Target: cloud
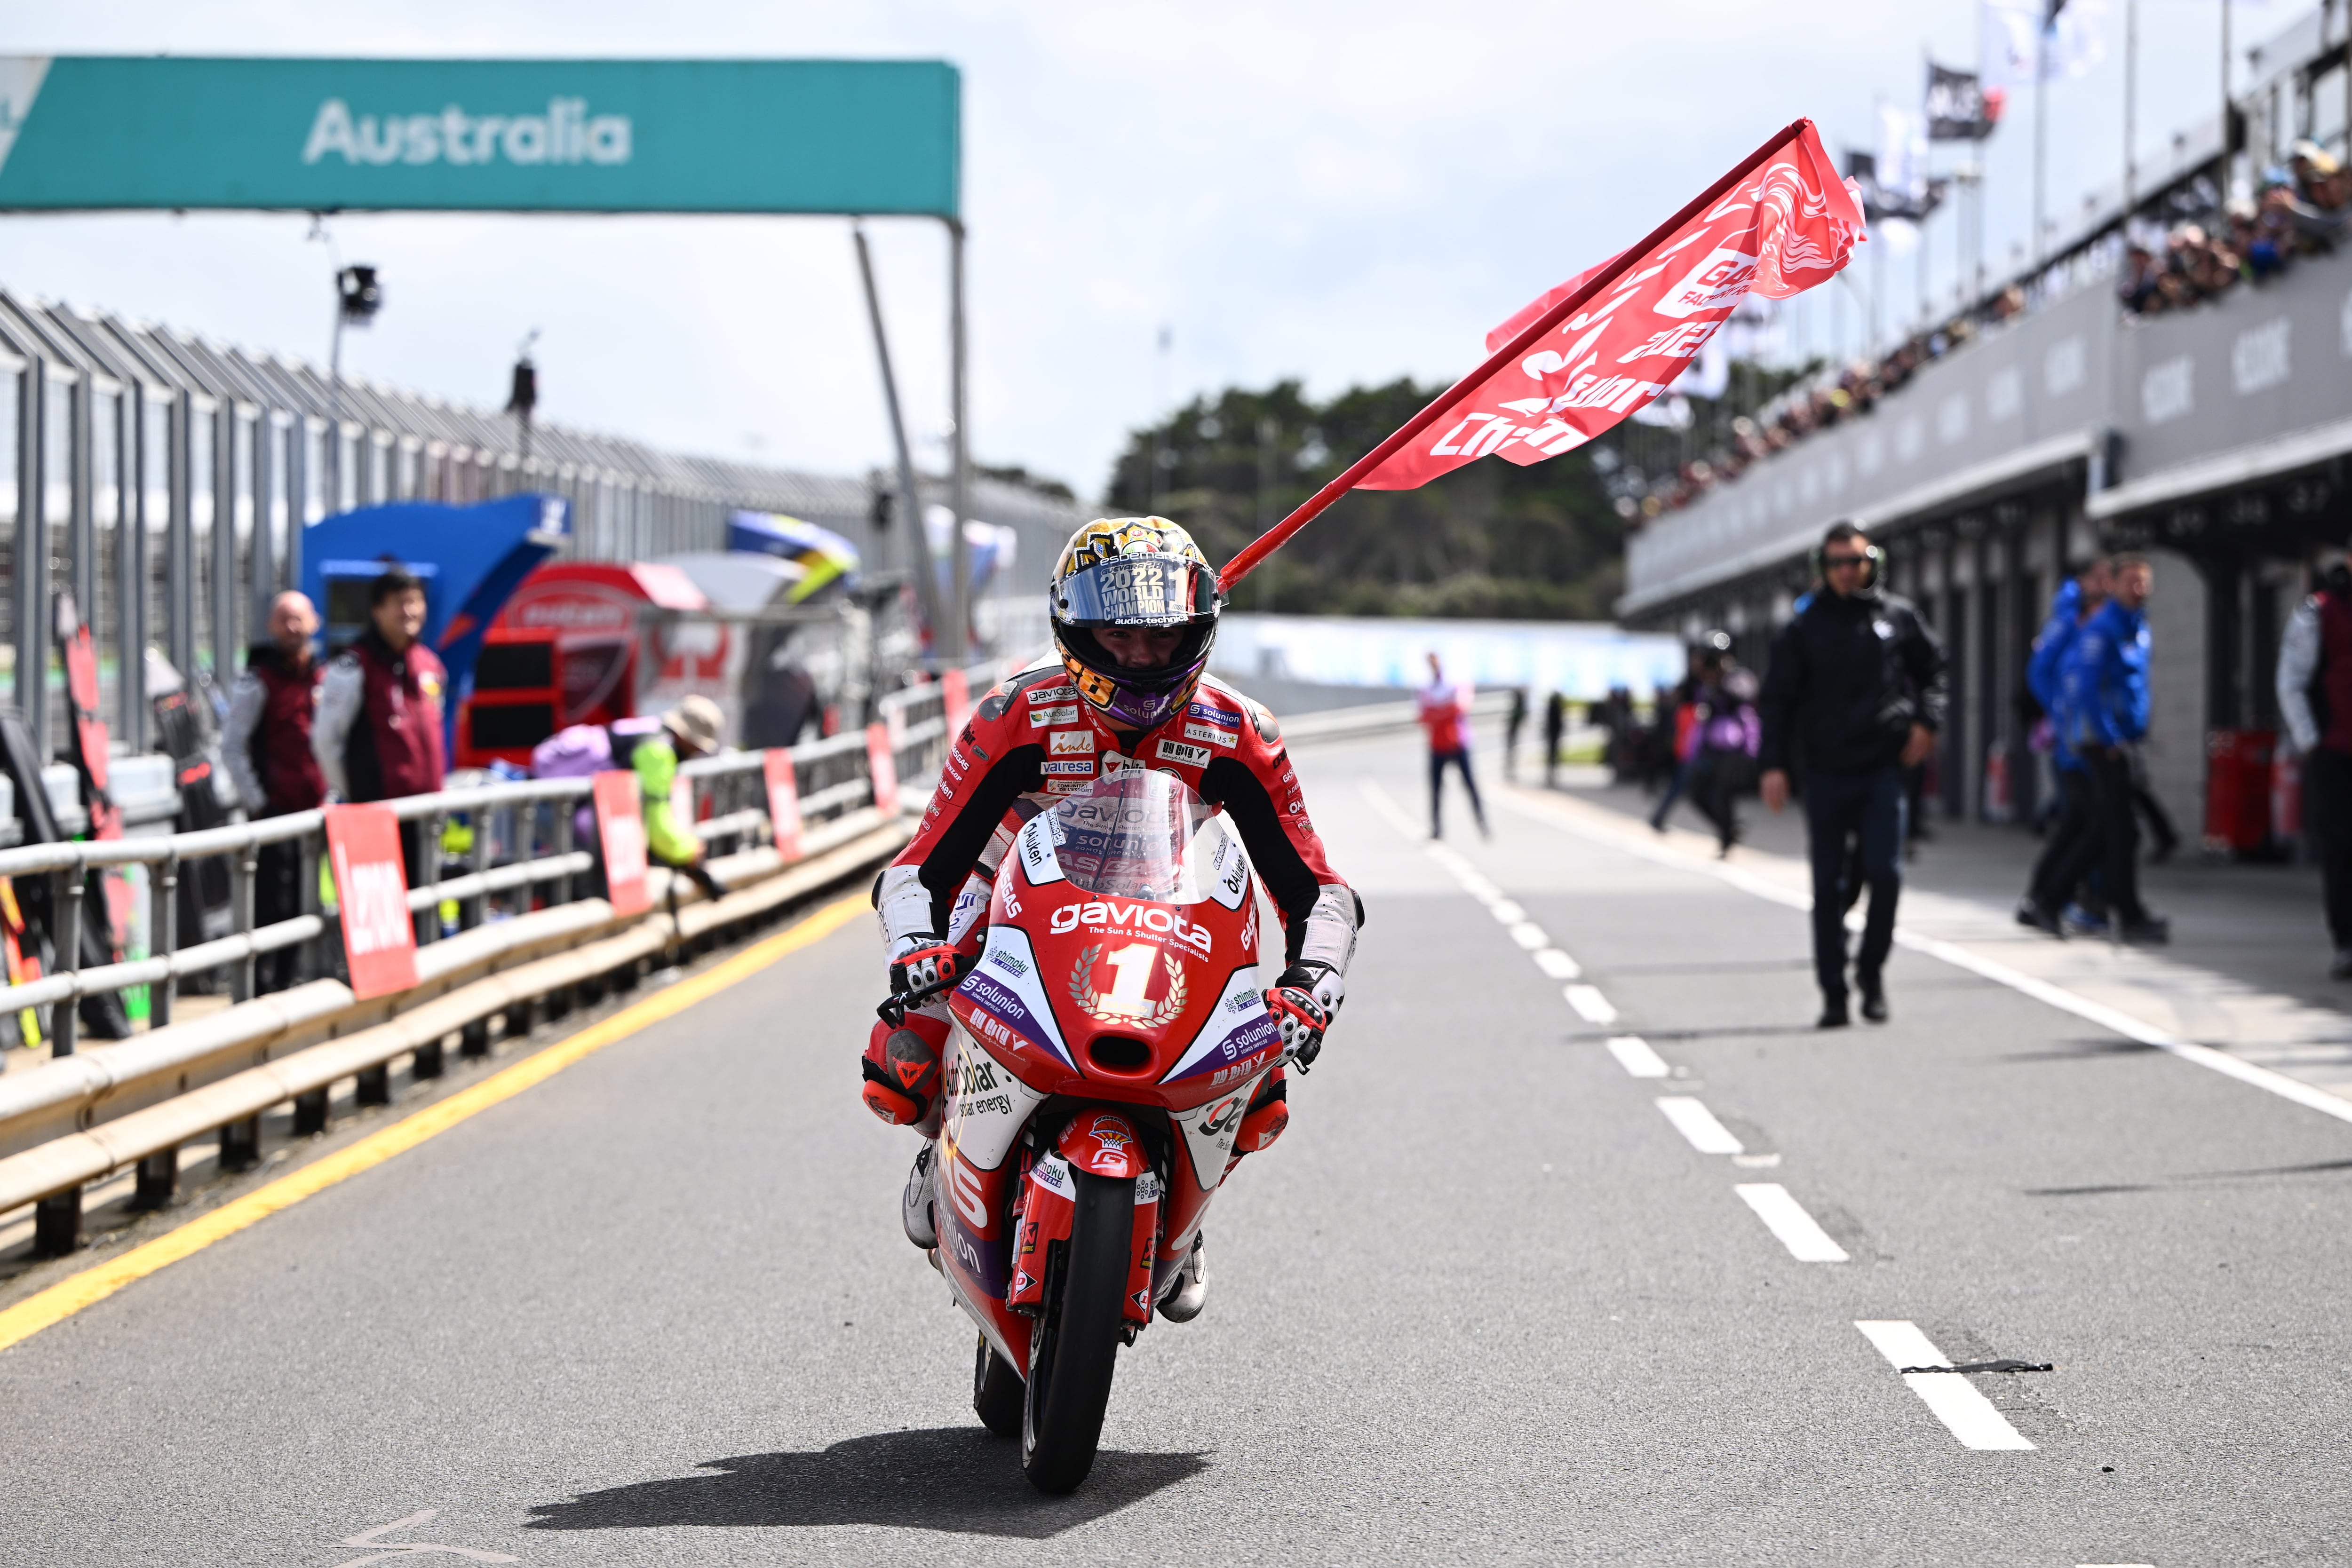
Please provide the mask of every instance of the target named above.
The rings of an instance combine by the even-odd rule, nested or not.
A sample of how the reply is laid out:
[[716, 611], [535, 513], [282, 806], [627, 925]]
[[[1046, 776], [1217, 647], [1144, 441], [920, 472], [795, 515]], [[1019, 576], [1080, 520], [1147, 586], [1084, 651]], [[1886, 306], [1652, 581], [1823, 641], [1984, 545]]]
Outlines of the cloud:
[[[1174, 329], [1166, 394], [1298, 374], [1318, 392], [1402, 374], [1448, 381], [1474, 361], [1484, 331], [1530, 297], [1644, 231], [1770, 131], [1801, 113], [1821, 116], [1832, 141], [1866, 136], [1873, 92], [1910, 90], [1923, 36], [1956, 62], [1973, 57], [1973, 12], [1964, 1], [1817, 0], [1801, 14], [1722, 0], [1642, 5], [1455, 7], [1370, 0], [1349, 5], [965, 0], [802, 6], [688, 0], [640, 4], [412, 0], [400, 7], [327, 7], [255, 1], [201, 8], [126, 0], [102, 12], [4, 0], [0, 20], [17, 50], [338, 54], [919, 57], [954, 59], [963, 69], [977, 455], [1099, 486], [1126, 430], [1152, 415], [1158, 329]], [[845, 225], [818, 219], [607, 219], [404, 215], [335, 220], [341, 255], [383, 267], [388, 303], [376, 329], [346, 340], [352, 369], [434, 393], [499, 404], [512, 344], [539, 326], [544, 416], [691, 449], [737, 455], [839, 473], [887, 462], [887, 436]], [[331, 304], [325, 256], [298, 216], [9, 218], [0, 282], [259, 346], [323, 359]], [[871, 225], [911, 427], [935, 454], [946, 420], [945, 245], [935, 225], [897, 220]], [[2053, 95], [2091, 105], [2099, 77]], [[2142, 84], [2145, 103], [2167, 79], [2160, 60]], [[2053, 167], [2053, 190], [2077, 189], [2071, 168]], [[1996, 190], [2025, 188], [1997, 162]]]

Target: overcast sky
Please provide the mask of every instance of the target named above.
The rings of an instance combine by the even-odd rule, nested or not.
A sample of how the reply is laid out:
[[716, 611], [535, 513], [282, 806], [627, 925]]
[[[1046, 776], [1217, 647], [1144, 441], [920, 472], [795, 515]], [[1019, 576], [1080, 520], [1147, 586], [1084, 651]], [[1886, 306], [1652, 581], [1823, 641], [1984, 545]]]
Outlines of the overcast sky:
[[[1967, 65], [1977, 53], [1972, 0], [1654, 0], [1636, 5], [1281, 4], [836, 0], [822, 6], [728, 0], [404, 0], [394, 5], [113, 0], [102, 7], [0, 0], [0, 47], [18, 53], [944, 57], [963, 70], [966, 219], [971, 228], [974, 449], [982, 462], [1023, 464], [1097, 493], [1127, 430], [1198, 392], [1297, 375], [1318, 394], [1402, 374], [1449, 380], [1475, 361], [1484, 332], [1537, 293], [1645, 232], [1783, 122], [1811, 115], [1834, 150], [1869, 143], [1877, 99], [1916, 104], [1923, 53]], [[542, 417], [702, 452], [844, 474], [887, 461], [887, 433], [845, 225], [829, 219], [593, 219], [415, 215], [333, 219], [333, 250], [382, 267], [388, 302], [376, 328], [346, 340], [347, 370], [428, 392], [499, 406], [515, 343], [537, 327]], [[0, 285], [324, 361], [331, 309], [329, 251], [299, 215], [0, 218]], [[946, 418], [945, 246], [935, 223], [896, 219], [873, 227], [910, 423], [935, 463]], [[2140, 140], [2145, 153], [2217, 104], [2220, 0], [2140, 0]], [[2050, 89], [2049, 187], [2053, 213], [2120, 172], [2125, 0], [2110, 0], [2106, 63]], [[2028, 229], [2032, 114], [2021, 100], [1990, 147], [1989, 249], [1997, 262]], [[2275, 33], [2307, 10], [2294, 0], [2237, 0], [2240, 43]], [[1935, 286], [1948, 287], [1958, 233], [1944, 215], [1928, 231]], [[1893, 266], [1886, 295], [1908, 308], [1916, 262]]]

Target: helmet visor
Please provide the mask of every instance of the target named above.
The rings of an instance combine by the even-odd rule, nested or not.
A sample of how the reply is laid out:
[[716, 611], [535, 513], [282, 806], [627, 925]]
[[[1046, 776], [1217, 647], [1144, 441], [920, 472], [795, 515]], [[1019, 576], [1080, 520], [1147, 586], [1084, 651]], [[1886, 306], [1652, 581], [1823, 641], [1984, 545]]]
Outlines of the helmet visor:
[[1164, 555], [1146, 555], [1108, 559], [1073, 573], [1053, 590], [1055, 616], [1066, 623], [1084, 627], [1172, 626], [1215, 613], [1218, 608], [1217, 574], [1203, 563]]

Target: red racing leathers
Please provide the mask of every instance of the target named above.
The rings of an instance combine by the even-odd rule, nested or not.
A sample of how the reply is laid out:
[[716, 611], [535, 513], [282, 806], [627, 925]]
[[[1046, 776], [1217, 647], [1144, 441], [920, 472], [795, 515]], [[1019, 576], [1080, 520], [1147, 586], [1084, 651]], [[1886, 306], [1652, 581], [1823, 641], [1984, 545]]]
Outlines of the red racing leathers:
[[[1362, 909], [1354, 893], [1331, 870], [1276, 722], [1265, 709], [1207, 675], [1190, 702], [1158, 728], [1123, 741], [1079, 695], [1058, 658], [1025, 669], [991, 690], [952, 747], [918, 834], [877, 882], [874, 899], [891, 960], [944, 942], [956, 950], [960, 973], [981, 951], [993, 875], [1019, 828], [1059, 797], [1131, 763], [1174, 774], [1233, 821], [1260, 880], [1283, 916], [1286, 964], [1307, 966], [1318, 977], [1312, 989], [1324, 1007], [1336, 1012]], [[868, 1103], [887, 1120], [908, 1120], [934, 1132], [938, 1103], [919, 1061], [893, 1061], [887, 1029], [877, 1028], [869, 1044], [865, 1076], [872, 1088], [904, 1087], [918, 1109], [889, 1115], [896, 1096], [868, 1092]], [[946, 1037], [948, 1012], [938, 1003], [908, 1013], [908, 1027], [922, 1036], [933, 1065]], [[1284, 1093], [1276, 1072], [1260, 1097], [1271, 1103]]]

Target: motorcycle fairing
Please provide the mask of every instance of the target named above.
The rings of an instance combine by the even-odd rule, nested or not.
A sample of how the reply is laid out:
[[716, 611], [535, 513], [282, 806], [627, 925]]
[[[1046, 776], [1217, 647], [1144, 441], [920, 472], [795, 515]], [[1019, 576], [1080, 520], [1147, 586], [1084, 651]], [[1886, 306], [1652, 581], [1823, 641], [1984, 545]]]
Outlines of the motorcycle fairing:
[[1041, 813], [1024, 825], [1015, 839], [1015, 851], [1026, 879], [1032, 886], [1040, 886], [1065, 880], [1065, 876], [1055, 852], [1051, 822], [1047, 813]]
[[1278, 1045], [1278, 1029], [1265, 1008], [1255, 954], [1244, 954], [1249, 961], [1231, 971], [1216, 1003], [1176, 1063], [1160, 1082], [1166, 1083], [1213, 1071], [1220, 1071], [1220, 1082], [1230, 1082], [1250, 1071], [1261, 1055]]
[[1189, 1246], [1191, 1227], [1198, 1222], [1199, 1211], [1188, 1195], [1195, 1195], [1202, 1207], [1222, 1181], [1230, 1162], [1234, 1137], [1259, 1080], [1255, 1078], [1234, 1084], [1230, 1091], [1190, 1110], [1170, 1113], [1170, 1123], [1181, 1133], [1181, 1142], [1192, 1180], [1173, 1182], [1173, 1197], [1168, 1229], [1171, 1248], [1180, 1237]]
[[992, 923], [982, 956], [950, 997], [950, 1009], [972, 1034], [1013, 1048], [1017, 1041], [1057, 1058], [1060, 1065], [1074, 1070], [1076, 1065], [1040, 981], [1039, 963], [1026, 933], [1007, 922]]
[[1000, 1059], [959, 1022], [951, 1028], [942, 1060], [942, 1093], [946, 1098], [944, 1137], [975, 1169], [992, 1171], [1000, 1167], [1044, 1093], [1021, 1080], [1014, 1065]]
[[1115, 1111], [1083, 1112], [1071, 1119], [1055, 1139], [1055, 1152], [1066, 1161], [1094, 1175], [1117, 1179], [1139, 1177], [1150, 1168], [1139, 1136], [1130, 1118]]

